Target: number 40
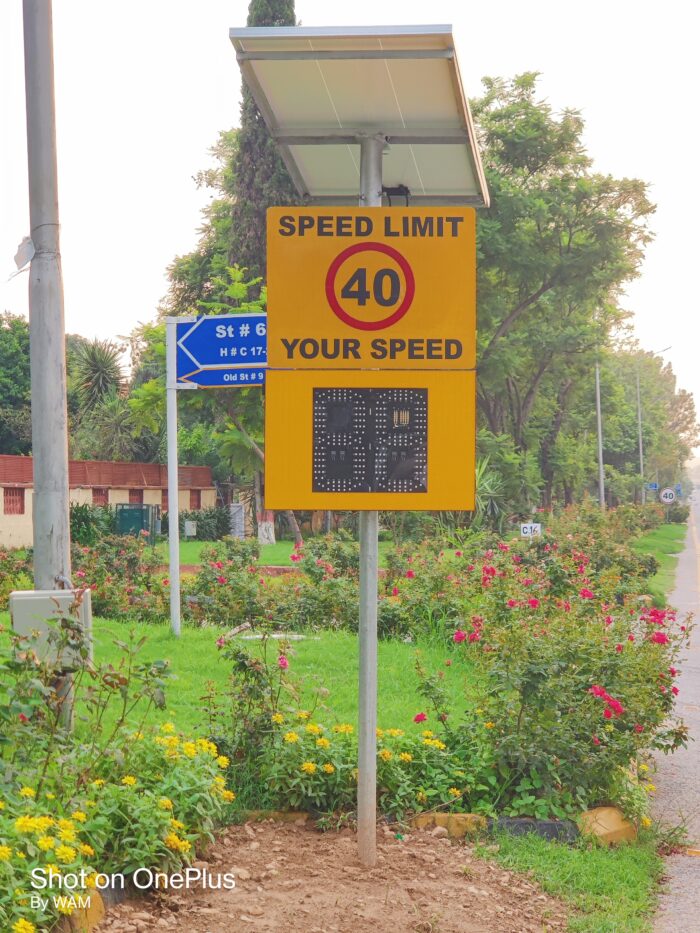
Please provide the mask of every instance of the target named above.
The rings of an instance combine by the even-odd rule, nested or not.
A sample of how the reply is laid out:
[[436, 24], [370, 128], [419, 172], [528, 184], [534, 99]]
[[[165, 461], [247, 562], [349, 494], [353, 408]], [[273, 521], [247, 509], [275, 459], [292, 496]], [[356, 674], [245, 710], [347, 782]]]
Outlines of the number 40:
[[[400, 298], [401, 284], [400, 277], [395, 270], [387, 268], [380, 269], [375, 273], [372, 284], [372, 292], [369, 291], [367, 284], [367, 268], [358, 268], [343, 287], [340, 293], [342, 298], [354, 300], [362, 307], [366, 305], [368, 300], [373, 297], [376, 303], [383, 307], [390, 307], [396, 304]], [[385, 284], [388, 280], [389, 286], [389, 294], [385, 296]]]

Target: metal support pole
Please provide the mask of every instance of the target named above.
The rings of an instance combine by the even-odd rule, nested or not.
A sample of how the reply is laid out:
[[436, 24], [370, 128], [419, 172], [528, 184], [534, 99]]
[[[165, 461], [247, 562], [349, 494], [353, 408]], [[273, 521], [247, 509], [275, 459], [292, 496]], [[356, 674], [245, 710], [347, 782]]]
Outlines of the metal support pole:
[[59, 237], [51, 0], [23, 0], [30, 231], [35, 250], [29, 273], [29, 302], [33, 483], [33, 540], [34, 584], [36, 589], [55, 589], [57, 577], [71, 578], [70, 547], [68, 451], [64, 312]]
[[176, 360], [177, 348], [175, 319], [167, 319], [166, 324], [166, 424], [167, 446], [168, 500], [170, 609], [171, 628], [174, 635], [179, 637], [181, 629], [180, 563], [179, 544], [179, 505], [177, 390]]
[[640, 473], [642, 482], [641, 500], [643, 505], [645, 505], [646, 499], [646, 487], [644, 479], [644, 464], [643, 447], [642, 424], [641, 394], [640, 389], [640, 379], [639, 364], [637, 365], [636, 380], [637, 402], [638, 434], [639, 460]]
[[602, 421], [601, 410], [600, 385], [600, 369], [599, 362], [596, 362], [595, 369], [596, 404], [597, 426], [598, 456], [598, 471], [599, 501], [601, 509], [605, 510], [605, 489], [604, 480], [603, 447]]
[[[368, 868], [376, 865], [376, 739], [377, 717], [377, 614], [378, 592], [378, 511], [362, 511], [359, 516], [360, 560], [359, 670], [358, 796], [358, 843], [360, 862]], [[385, 140], [382, 136], [361, 138], [360, 195], [360, 207], [382, 206], [382, 156]]]

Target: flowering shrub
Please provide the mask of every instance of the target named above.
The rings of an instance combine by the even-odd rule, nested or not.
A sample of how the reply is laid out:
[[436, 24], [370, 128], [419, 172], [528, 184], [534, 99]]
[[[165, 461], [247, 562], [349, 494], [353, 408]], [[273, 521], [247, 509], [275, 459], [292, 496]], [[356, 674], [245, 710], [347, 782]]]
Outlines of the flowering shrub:
[[9, 595], [13, 590], [32, 589], [32, 569], [31, 562], [23, 550], [0, 548], [0, 611], [7, 608]]
[[[127, 727], [129, 718], [145, 721], [152, 705], [162, 706], [166, 667], [162, 661], [145, 664], [137, 658], [144, 641], [117, 642], [124, 653], [120, 664], [95, 667], [87, 661], [74, 673], [74, 698], [80, 714], [75, 732], [61, 727], [62, 708], [54, 669], [38, 660], [34, 637], [12, 636], [0, 654], [0, 720], [2, 724], [0, 798], [0, 930], [28, 930], [51, 927], [58, 913], [70, 913], [73, 908], [69, 897], [40, 911], [30, 904], [31, 873], [35, 868], [73, 873], [83, 870], [88, 891], [96, 873], [129, 872], [140, 866], [169, 870], [192, 858], [199, 840], [210, 838], [213, 827], [235, 795], [226, 787], [229, 762], [211, 741], [177, 735], [173, 726], [165, 723], [159, 734]], [[86, 660], [87, 653], [76, 624], [69, 619], [54, 625], [49, 637], [59, 656], [69, 646]]]

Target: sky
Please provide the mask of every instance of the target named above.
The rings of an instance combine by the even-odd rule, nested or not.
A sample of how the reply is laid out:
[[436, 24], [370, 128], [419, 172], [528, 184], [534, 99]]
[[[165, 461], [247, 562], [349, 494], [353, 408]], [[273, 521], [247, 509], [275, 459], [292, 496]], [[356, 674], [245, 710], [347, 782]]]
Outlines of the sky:
[[[210, 164], [209, 150], [220, 131], [239, 124], [240, 77], [227, 29], [245, 24], [248, 3], [235, 0], [122, 0], [117, 4], [87, 0], [54, 0], [54, 43], [61, 243], [67, 332], [92, 337], [127, 335], [138, 323], [152, 320], [167, 289], [166, 268], [173, 258], [195, 247], [201, 210], [210, 196], [195, 187], [194, 174]], [[556, 110], [578, 108], [586, 123], [584, 141], [597, 171], [646, 180], [657, 209], [650, 223], [656, 239], [647, 249], [641, 276], [629, 286], [621, 305], [634, 314], [634, 333], [647, 351], [672, 347], [662, 355], [672, 364], [680, 386], [693, 392], [700, 403], [700, 367], [697, 362], [696, 244], [693, 236], [700, 207], [697, 185], [697, 89], [694, 5], [676, 0], [661, 5], [643, 0], [588, 0], [584, 5], [551, 0], [500, 0], [487, 4], [380, 0], [339, 3], [296, 0], [296, 15], [304, 26], [453, 24], [463, 84], [469, 96], [479, 96], [482, 76], [511, 77], [526, 70], [542, 72], [538, 93]], [[0, 311], [27, 314], [27, 274], [15, 275], [14, 253], [29, 231], [21, 0], [0, 0]]]

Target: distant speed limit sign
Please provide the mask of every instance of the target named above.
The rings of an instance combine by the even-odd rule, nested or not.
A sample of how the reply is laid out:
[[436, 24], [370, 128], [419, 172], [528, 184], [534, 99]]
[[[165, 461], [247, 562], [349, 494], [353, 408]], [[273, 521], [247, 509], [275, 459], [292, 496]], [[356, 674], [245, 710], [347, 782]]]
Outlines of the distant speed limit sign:
[[668, 505], [672, 504], [676, 498], [676, 493], [673, 488], [668, 487], [661, 490], [659, 495], [660, 501], [665, 504]]

